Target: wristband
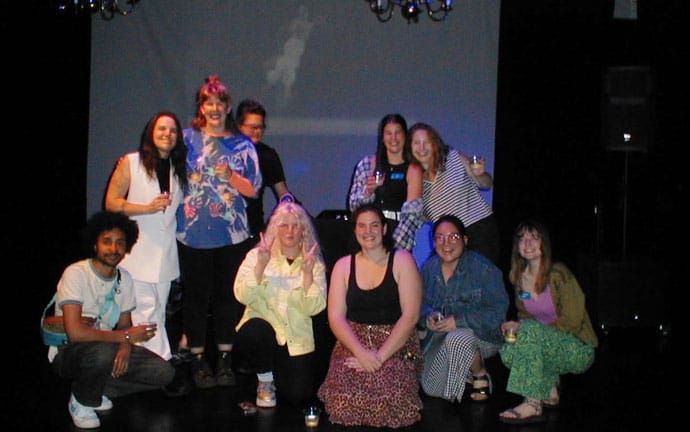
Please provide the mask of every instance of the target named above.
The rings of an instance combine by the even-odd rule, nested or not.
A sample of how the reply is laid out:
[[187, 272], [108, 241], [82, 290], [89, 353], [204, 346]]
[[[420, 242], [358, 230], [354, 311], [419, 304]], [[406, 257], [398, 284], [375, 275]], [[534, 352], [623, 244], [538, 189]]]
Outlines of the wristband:
[[124, 334], [125, 342], [130, 343], [131, 343], [131, 337], [127, 330], [126, 330]]
[[294, 196], [290, 193], [288, 192], [281, 197], [279, 201], [282, 203], [283, 202], [295, 202]]

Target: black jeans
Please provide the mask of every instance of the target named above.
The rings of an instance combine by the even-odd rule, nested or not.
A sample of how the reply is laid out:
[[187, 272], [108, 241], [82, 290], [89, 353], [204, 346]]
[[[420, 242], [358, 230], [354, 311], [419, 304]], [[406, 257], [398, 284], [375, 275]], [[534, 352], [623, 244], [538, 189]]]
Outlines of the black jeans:
[[101, 342], [85, 342], [83, 343], [71, 343], [61, 346], [52, 363], [53, 370], [63, 378], [72, 380], [71, 389], [75, 397], [82, 405], [96, 407], [101, 404], [102, 394], [111, 397], [118, 397], [137, 392], [152, 390], [163, 387], [172, 381], [175, 371], [171, 364], [147, 349], [139, 346], [132, 345], [127, 372], [118, 378], [113, 378], [111, 374], [115, 357], [119, 347], [119, 343]]
[[201, 249], [191, 248], [178, 242], [182, 280], [184, 285], [183, 310], [184, 332], [188, 339], [188, 347], [206, 347], [206, 342], [209, 307], [212, 314], [216, 344], [233, 344], [235, 337], [235, 328], [243, 312], [243, 305], [236, 300], [233, 293], [234, 279], [241, 263], [253, 244], [253, 239], [249, 238], [239, 244], [209, 249]]
[[303, 407], [313, 400], [315, 393], [314, 382], [315, 378], [314, 359], [314, 352], [297, 356], [290, 356], [286, 345], [281, 346], [277, 343], [274, 331], [270, 323], [262, 319], [253, 318], [243, 324], [237, 334], [235, 349], [253, 366], [257, 373], [272, 371], [277, 391], [279, 403], [285, 403], [298, 407]]

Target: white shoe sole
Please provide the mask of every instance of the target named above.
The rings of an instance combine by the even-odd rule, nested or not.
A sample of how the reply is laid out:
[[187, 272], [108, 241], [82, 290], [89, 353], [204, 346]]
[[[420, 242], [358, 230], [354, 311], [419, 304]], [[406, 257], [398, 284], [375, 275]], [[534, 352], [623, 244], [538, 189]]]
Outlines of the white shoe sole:
[[271, 401], [267, 401], [258, 399], [256, 401], [256, 406], [258, 407], [267, 408], [271, 408], [276, 406], [277, 405], [275, 400]]
[[102, 399], [102, 402], [100, 406], [96, 407], [94, 407], [94, 410], [98, 413], [105, 413], [111, 411], [113, 408], [113, 404], [111, 400], [109, 399]]

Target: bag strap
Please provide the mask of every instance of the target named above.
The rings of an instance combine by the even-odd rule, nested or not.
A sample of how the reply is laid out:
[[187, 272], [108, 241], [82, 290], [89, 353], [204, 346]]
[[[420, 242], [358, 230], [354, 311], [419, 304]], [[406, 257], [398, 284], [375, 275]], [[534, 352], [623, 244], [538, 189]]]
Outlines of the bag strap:
[[44, 320], [47, 312], [54, 303], [55, 303], [57, 294], [56, 292], [44, 309], [42, 315], [41, 320], [41, 324]]
[[[116, 280], [114, 282], [111, 290], [106, 297], [105, 301], [100, 310], [95, 322], [95, 326], [99, 324], [103, 316], [114, 306], [117, 308], [117, 312], [119, 312], [119, 308], [114, 301], [115, 293], [119, 291], [119, 285], [121, 277], [120, 271], [118, 268]], [[47, 312], [56, 301], [57, 293], [55, 293], [52, 298], [46, 306], [43, 311], [41, 319], [41, 325], [43, 322]], [[115, 327], [119, 318], [119, 313], [113, 313], [110, 317], [110, 328]]]
[[114, 301], [115, 293], [119, 291], [119, 286], [121, 278], [121, 274], [119, 269], [117, 269], [117, 276], [114, 282], [111, 290], [106, 297], [104, 304], [102, 306], [96, 319], [96, 326], [100, 323], [103, 315], [105, 315], [114, 305], [117, 309], [112, 313], [110, 317], [109, 328], [114, 328], [117, 323], [119, 319], [119, 313], [114, 313], [119, 311], [119, 307]]

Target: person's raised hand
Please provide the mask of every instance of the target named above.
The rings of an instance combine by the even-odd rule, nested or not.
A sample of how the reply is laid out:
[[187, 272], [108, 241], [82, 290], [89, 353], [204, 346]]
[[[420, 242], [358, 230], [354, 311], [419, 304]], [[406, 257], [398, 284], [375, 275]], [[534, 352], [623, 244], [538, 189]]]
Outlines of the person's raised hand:
[[[303, 250], [303, 254], [302, 269], [305, 272], [312, 272], [315, 262], [315, 255], [318, 247], [317, 243], [314, 243], [308, 252]], [[304, 249], [307, 246], [303, 246]]]
[[274, 237], [266, 238], [262, 231], [260, 234], [260, 240], [257, 246], [257, 263], [263, 267], [267, 264], [270, 258], [270, 252], [275, 239]]

